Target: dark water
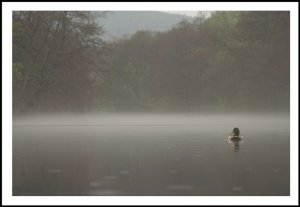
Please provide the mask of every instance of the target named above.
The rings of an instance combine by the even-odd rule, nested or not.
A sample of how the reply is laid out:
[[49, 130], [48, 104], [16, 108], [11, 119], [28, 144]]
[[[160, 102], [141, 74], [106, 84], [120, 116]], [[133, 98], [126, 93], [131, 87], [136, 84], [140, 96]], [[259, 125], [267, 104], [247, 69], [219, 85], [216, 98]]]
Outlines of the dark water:
[[[285, 196], [290, 194], [290, 163], [289, 154], [290, 150], [289, 117], [280, 115], [260, 116], [233, 116], [222, 116], [130, 116], [97, 118], [88, 116], [81, 118], [70, 116], [66, 118], [50, 117], [25, 119], [14, 121], [13, 134], [13, 195], [73, 195], [112, 196], [116, 195], [127, 196], [149, 195], [154, 196], [220, 196], [224, 195], [239, 196], [250, 195], [263, 196], [280, 195]], [[239, 127], [243, 138], [241, 142], [230, 142], [227, 138], [230, 132], [235, 126]]]

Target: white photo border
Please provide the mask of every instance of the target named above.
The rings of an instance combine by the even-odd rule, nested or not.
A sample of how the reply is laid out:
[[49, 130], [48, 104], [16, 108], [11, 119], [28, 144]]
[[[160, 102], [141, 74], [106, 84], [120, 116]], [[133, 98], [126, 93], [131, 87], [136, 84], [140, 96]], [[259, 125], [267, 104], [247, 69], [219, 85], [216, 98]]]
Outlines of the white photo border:
[[[273, 205], [298, 205], [298, 97], [298, 40], [298, 2], [196, 2], [101, 2], [97, 3], [85, 2], [2, 2], [2, 89], [2, 130], [3, 128], [2, 137], [2, 196], [4, 205], [125, 205], [213, 205]], [[173, 197], [163, 196], [132, 196], [128, 197], [124, 196], [74, 196], [70, 197], [66, 196], [12, 196], [12, 69], [12, 11], [21, 11], [30, 10], [84, 10], [115, 11], [119, 10], [142, 11], [210, 11], [222, 10], [224, 11], [245, 10], [261, 10], [266, 11], [281, 10], [290, 11], [291, 39], [291, 57], [290, 102], [291, 139], [290, 142], [290, 170], [291, 174], [290, 181], [290, 196], [269, 197], [265, 196], [187, 196]]]

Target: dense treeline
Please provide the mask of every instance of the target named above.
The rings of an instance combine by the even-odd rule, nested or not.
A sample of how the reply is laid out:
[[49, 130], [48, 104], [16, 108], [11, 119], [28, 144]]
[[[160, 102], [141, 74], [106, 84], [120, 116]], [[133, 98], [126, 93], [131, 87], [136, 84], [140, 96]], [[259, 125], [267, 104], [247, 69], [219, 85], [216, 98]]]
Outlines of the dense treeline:
[[102, 18], [105, 14], [99, 13], [100, 17], [94, 17], [95, 13], [85, 12], [13, 12], [13, 96], [14, 112], [45, 111], [87, 111], [91, 110], [104, 111], [183, 111], [187, 112], [200, 111], [222, 112], [235, 111], [264, 111], [269, 110], [282, 111], [289, 110], [289, 47], [290, 43], [289, 12], [214, 12], [209, 18], [199, 17], [192, 23], [182, 22], [168, 32], [156, 33], [148, 31], [139, 31], [129, 39], [120, 40], [110, 43], [106, 43], [101, 40], [102, 28], [95, 23], [96, 18]]

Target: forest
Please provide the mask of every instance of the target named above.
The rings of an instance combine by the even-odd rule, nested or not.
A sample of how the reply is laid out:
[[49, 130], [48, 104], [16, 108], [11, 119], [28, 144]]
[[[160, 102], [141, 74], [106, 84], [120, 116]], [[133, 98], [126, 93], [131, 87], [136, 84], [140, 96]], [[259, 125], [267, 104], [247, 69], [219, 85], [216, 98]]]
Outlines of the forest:
[[70, 11], [13, 11], [13, 115], [37, 112], [59, 113], [64, 112], [207, 112], [223, 113], [230, 112], [255, 112], [290, 111], [290, 15], [288, 11], [213, 11], [209, 17], [199, 14], [193, 22], [182, 21], [171, 29], [164, 32], [139, 31], [130, 37], [109, 42], [103, 41], [104, 29], [99, 22], [106, 17], [106, 12]]

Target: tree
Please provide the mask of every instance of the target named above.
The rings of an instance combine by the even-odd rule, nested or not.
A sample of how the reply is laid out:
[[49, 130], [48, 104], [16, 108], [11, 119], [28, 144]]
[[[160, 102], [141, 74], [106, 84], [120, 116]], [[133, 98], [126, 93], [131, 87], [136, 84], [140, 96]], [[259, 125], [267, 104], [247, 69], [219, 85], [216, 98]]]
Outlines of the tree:
[[91, 79], [90, 75], [92, 71], [97, 69], [100, 65], [95, 65], [96, 59], [94, 54], [98, 54], [101, 49], [103, 42], [100, 37], [102, 30], [95, 22], [95, 16], [90, 12], [62, 11], [54, 12], [28, 11], [24, 12], [18, 11], [13, 14], [14, 33], [13, 40], [13, 58], [14, 66], [19, 66], [14, 68], [14, 83], [14, 111], [35, 110], [39, 109], [44, 110], [56, 110], [78, 108], [84, 109], [87, 105], [88, 101], [88, 90], [91, 83]]

